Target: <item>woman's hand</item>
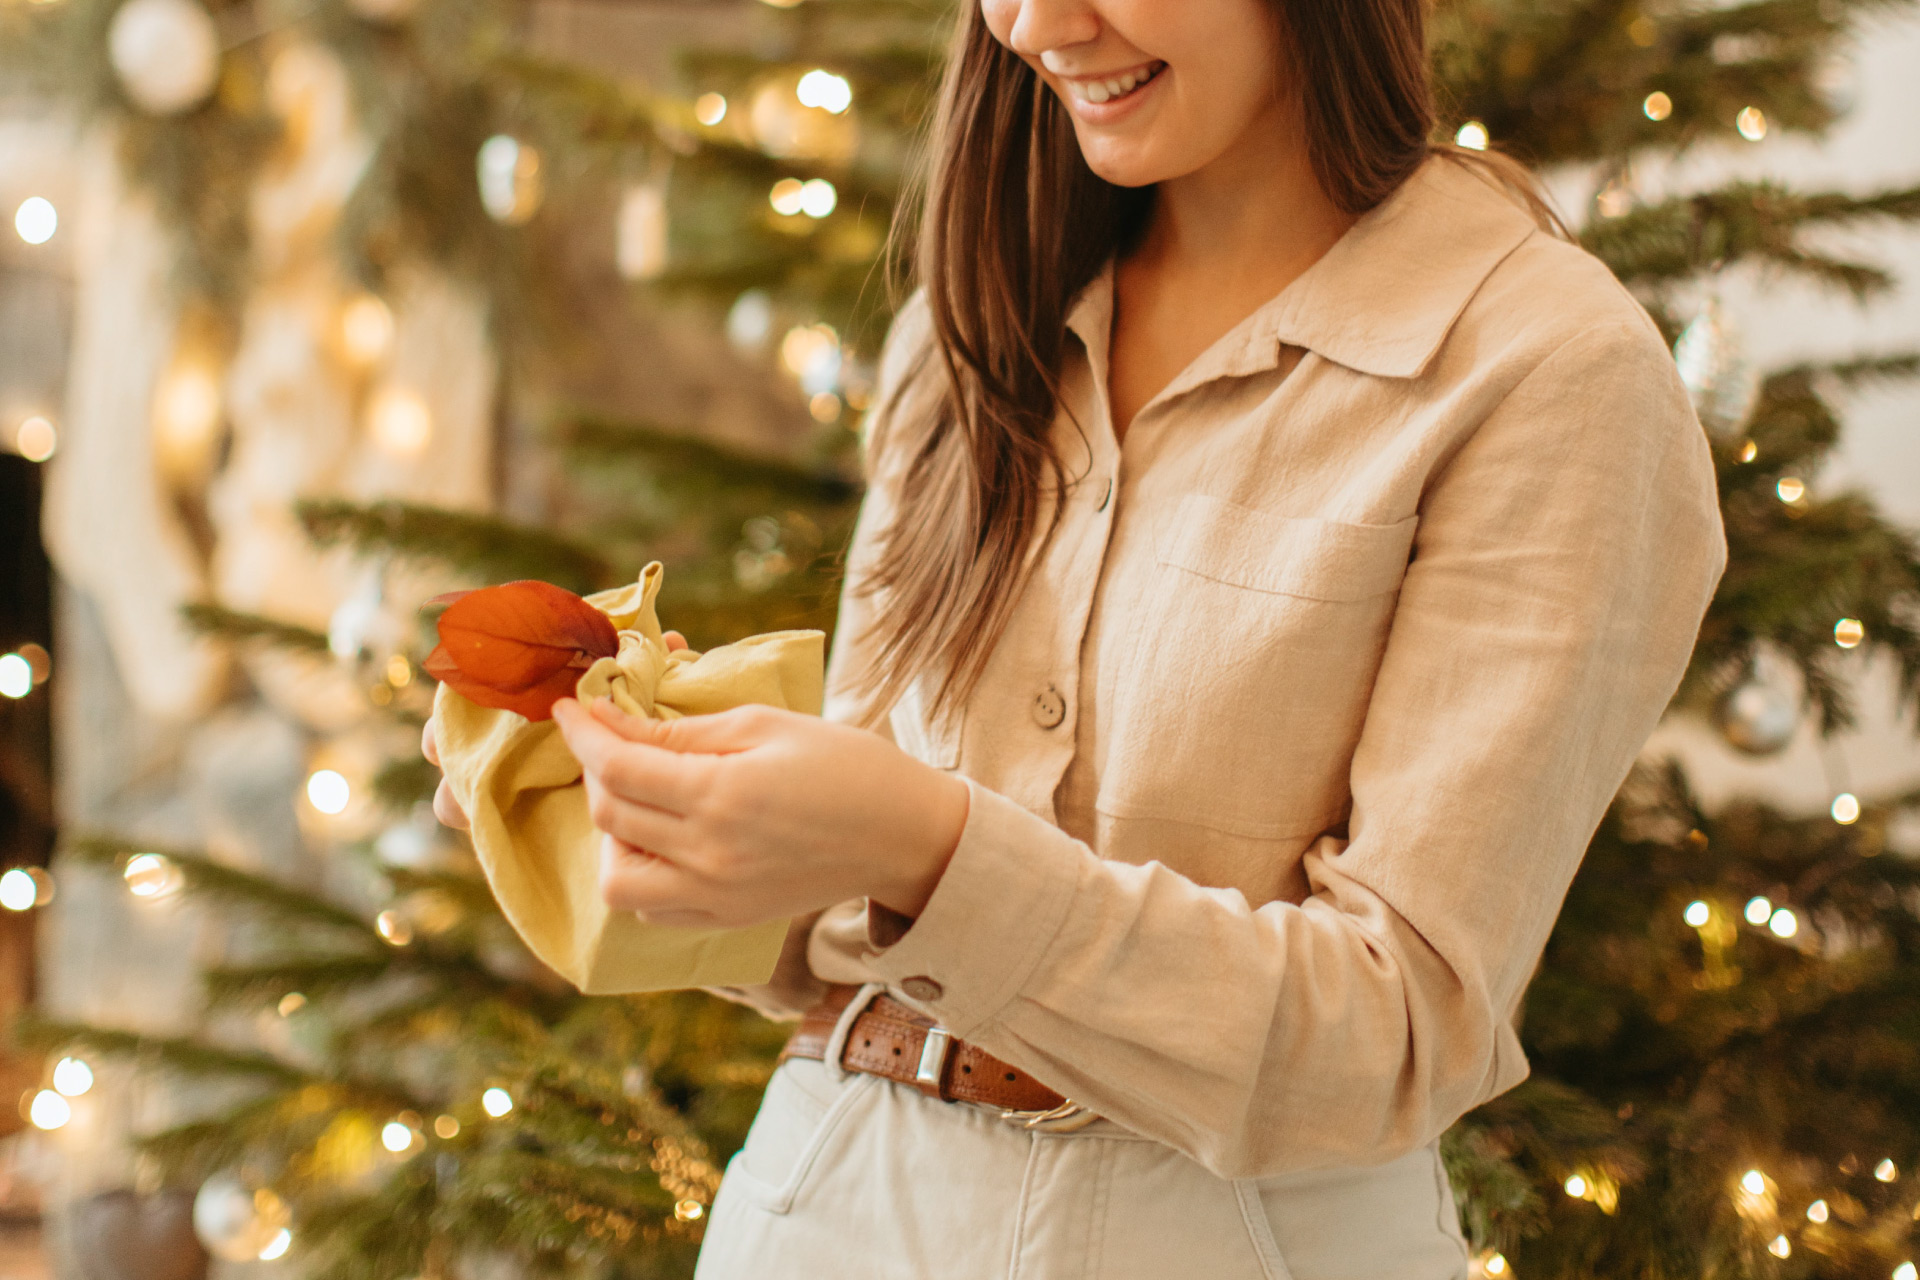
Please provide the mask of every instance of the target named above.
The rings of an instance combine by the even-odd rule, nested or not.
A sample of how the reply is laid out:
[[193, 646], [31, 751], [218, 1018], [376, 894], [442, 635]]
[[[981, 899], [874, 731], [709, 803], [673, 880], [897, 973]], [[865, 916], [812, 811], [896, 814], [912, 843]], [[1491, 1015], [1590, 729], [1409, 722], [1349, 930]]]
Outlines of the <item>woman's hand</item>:
[[760, 705], [669, 722], [630, 717], [603, 699], [589, 707], [565, 698], [555, 705], [555, 719], [584, 772], [594, 824], [604, 833], [600, 885], [608, 904], [657, 922], [736, 927], [808, 912], [862, 895], [909, 918], [919, 914], [943, 873], [965, 825], [969, 804], [965, 782], [914, 760], [878, 734]]
[[[442, 824], [460, 830], [468, 829], [469, 820], [457, 801], [449, 784], [443, 777], [437, 787], [433, 803], [434, 814]], [[430, 716], [423, 729], [421, 748], [424, 757], [437, 768], [441, 765], [437, 744], [435, 720]], [[688, 643], [678, 631], [665, 631], [663, 637], [667, 650], [672, 652], [689, 648]]]

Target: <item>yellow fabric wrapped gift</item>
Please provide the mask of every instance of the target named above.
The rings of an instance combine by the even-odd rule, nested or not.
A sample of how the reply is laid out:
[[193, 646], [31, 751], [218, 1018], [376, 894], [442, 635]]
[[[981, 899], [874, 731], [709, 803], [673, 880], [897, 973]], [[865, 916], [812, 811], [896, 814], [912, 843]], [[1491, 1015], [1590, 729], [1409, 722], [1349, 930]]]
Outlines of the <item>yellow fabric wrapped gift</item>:
[[[588, 994], [612, 994], [710, 986], [755, 985], [769, 980], [788, 930], [785, 920], [736, 931], [644, 924], [635, 914], [610, 910], [597, 889], [600, 835], [591, 822], [582, 772], [553, 721], [531, 722], [515, 712], [483, 708], [442, 683], [435, 701], [436, 732], [443, 772], [471, 822], [472, 844], [503, 913], [536, 956]], [[757, 636], [704, 653], [668, 652], [654, 606], [664, 569], [658, 562], [648, 565], [636, 584], [586, 598], [611, 618], [620, 636], [617, 657], [597, 659], [581, 676], [575, 695], [584, 702], [607, 696], [628, 713], [662, 720], [711, 713], [754, 702], [818, 715], [823, 699], [824, 637], [819, 631], [788, 631]]]

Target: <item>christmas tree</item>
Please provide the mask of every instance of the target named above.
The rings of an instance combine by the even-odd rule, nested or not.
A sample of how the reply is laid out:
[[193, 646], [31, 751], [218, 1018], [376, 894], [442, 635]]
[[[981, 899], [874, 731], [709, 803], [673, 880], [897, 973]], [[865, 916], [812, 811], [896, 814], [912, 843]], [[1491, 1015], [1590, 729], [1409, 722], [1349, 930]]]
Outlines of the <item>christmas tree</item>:
[[[478, 288], [500, 354], [506, 513], [347, 493], [300, 503], [303, 536], [356, 553], [371, 570], [321, 625], [216, 597], [192, 610], [195, 625], [239, 648], [348, 673], [347, 690], [395, 725], [375, 787], [386, 812], [358, 841], [321, 826], [312, 856], [340, 869], [316, 892], [197, 851], [71, 831], [62, 874], [105, 866], [143, 897], [193, 896], [239, 921], [227, 958], [207, 972], [206, 1034], [174, 1039], [44, 1021], [29, 1034], [72, 1058], [130, 1055], [149, 1070], [226, 1084], [196, 1119], [145, 1136], [146, 1158], [229, 1225], [216, 1245], [231, 1257], [297, 1255], [316, 1276], [440, 1275], [488, 1254], [559, 1274], [685, 1275], [726, 1156], [740, 1141], [781, 1030], [703, 995], [587, 1000], [558, 984], [517, 947], [460, 844], [420, 816], [435, 777], [406, 747], [424, 711], [423, 634], [406, 605], [436, 585], [536, 576], [579, 589], [617, 584], [654, 556], [670, 564], [662, 616], [700, 647], [777, 626], [825, 625], [857, 491], [850, 452], [889, 298], [876, 273], [933, 73], [946, 6], [877, 0], [809, 0], [729, 9], [730, 28], [679, 44], [678, 75], [642, 90], [585, 63], [528, 52], [529, 12], [512, 5], [357, 0], [313, 8], [74, 0], [26, 25], [94, 109], [119, 122], [123, 167], [175, 229], [184, 327], [216, 366], [243, 347], [259, 227], [238, 215], [312, 115], [319, 73], [284, 58], [317, 47], [343, 69], [367, 148], [330, 228], [343, 334], [375, 331], [420, 262]], [[1443, 1144], [1481, 1273], [1527, 1277], [1816, 1275], [1913, 1280], [1911, 1175], [1920, 1151], [1920, 866], [1883, 853], [1889, 821], [1916, 798], [1836, 796], [1830, 813], [1791, 816], [1748, 801], [1707, 813], [1677, 766], [1651, 761], [1630, 780], [1591, 848], [1523, 1012], [1533, 1078], [1456, 1125]], [[1708, 717], [1742, 750], [1777, 750], [1804, 714], [1828, 732], [1850, 723], [1850, 653], [1891, 658], [1905, 699], [1920, 702], [1920, 548], [1859, 495], [1809, 487], [1837, 440], [1847, 387], [1920, 372], [1920, 355], [1873, 351], [1841, 364], [1750, 368], [1714, 282], [1756, 264], [1867, 297], [1891, 284], [1880, 267], [1833, 253], [1822, 233], [1875, 220], [1920, 221], [1920, 188], [1860, 195], [1743, 182], [1660, 200], [1643, 195], [1642, 171], [1688, 150], [1828, 129], [1837, 115], [1826, 67], [1891, 0], [1781, 0], [1698, 8], [1599, 0], [1449, 0], [1431, 23], [1448, 140], [1501, 149], [1592, 193], [1571, 221], [1664, 326], [1714, 445], [1731, 558], [1675, 712]], [[605, 337], [577, 323], [597, 295], [570, 266], [570, 239], [613, 207], [621, 270], [644, 288], [644, 307], [781, 361], [813, 434], [756, 454], [671, 425], [576, 410], [579, 369]], [[203, 78], [151, 75], [129, 13], [187, 47], [186, 27], [273, 32], [210, 58]], [[358, 387], [374, 442], [405, 447], [420, 429], [371, 379]], [[357, 792], [344, 764], [312, 772], [311, 806], [345, 808]], [[181, 501], [202, 503], [220, 460], [210, 446], [181, 474]]]

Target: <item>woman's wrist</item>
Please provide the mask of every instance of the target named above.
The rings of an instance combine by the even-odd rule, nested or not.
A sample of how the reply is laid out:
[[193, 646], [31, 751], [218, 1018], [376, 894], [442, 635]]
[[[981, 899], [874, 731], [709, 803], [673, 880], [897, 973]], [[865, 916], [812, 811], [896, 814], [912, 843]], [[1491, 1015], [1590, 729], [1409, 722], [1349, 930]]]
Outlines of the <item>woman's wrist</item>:
[[959, 776], [928, 768], [934, 785], [928, 788], [924, 804], [917, 806], [924, 817], [918, 838], [905, 842], [910, 855], [899, 859], [891, 869], [898, 872], [867, 894], [874, 902], [910, 920], [922, 913], [957, 849], [966, 824], [970, 806], [970, 791]]

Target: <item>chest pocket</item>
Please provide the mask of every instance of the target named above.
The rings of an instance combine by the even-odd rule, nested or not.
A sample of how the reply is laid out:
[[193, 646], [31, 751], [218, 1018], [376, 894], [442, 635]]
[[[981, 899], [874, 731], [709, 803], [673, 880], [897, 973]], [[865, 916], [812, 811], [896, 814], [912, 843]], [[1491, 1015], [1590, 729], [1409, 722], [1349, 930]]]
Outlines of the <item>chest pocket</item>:
[[1188, 494], [1152, 513], [1154, 560], [1135, 599], [1121, 661], [1102, 677], [1114, 681], [1112, 734], [1097, 804], [1113, 816], [1176, 820], [1252, 837], [1281, 838], [1314, 835], [1341, 819], [1347, 806], [1347, 775], [1409, 557], [1417, 518], [1380, 526], [1257, 511], [1206, 495]]

